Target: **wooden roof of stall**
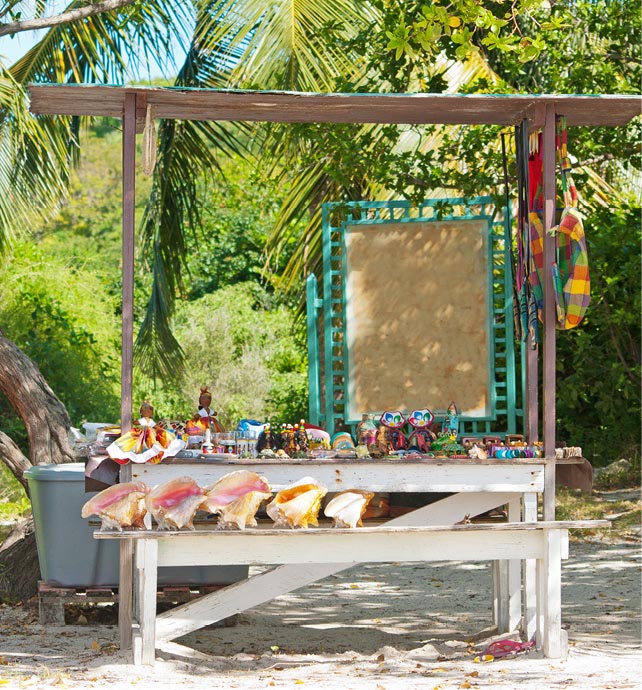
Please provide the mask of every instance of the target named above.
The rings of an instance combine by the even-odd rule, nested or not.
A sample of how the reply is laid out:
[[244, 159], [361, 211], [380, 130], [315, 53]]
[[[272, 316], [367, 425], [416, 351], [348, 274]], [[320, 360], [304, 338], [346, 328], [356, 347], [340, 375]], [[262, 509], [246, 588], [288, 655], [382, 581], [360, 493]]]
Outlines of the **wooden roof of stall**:
[[166, 119], [295, 122], [433, 124], [470, 125], [514, 125], [526, 118], [537, 122], [546, 105], [554, 104], [556, 113], [566, 115], [569, 126], [622, 126], [642, 112], [642, 97], [617, 95], [473, 95], [420, 93], [412, 94], [364, 94], [284, 92], [83, 85], [34, 84], [29, 87], [31, 112], [35, 114], [123, 117], [125, 94], [136, 93], [137, 117], [144, 117], [147, 107], [152, 106], [153, 117]]

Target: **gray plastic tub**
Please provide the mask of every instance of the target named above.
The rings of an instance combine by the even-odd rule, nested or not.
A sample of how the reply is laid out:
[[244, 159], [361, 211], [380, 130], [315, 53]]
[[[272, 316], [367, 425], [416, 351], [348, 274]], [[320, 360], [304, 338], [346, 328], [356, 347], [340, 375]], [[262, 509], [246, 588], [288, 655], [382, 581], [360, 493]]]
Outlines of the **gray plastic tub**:
[[[84, 493], [84, 463], [71, 463], [59, 465], [44, 465], [34, 466], [25, 472], [29, 485], [34, 519], [37, 548], [42, 580], [51, 585], [83, 588], [95, 586], [119, 586], [119, 541], [95, 540], [92, 533], [99, 528], [93, 521], [81, 518], [81, 507], [94, 493]], [[209, 566], [159, 567], [158, 580], [160, 585], [176, 584], [197, 585], [225, 585], [247, 578], [248, 566]]]

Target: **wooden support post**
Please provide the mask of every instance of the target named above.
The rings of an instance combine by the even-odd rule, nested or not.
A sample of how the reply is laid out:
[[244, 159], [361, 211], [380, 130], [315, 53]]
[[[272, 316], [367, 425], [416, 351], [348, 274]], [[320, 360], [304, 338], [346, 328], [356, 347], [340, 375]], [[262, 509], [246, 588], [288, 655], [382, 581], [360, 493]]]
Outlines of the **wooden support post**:
[[[121, 373], [121, 429], [123, 433], [131, 428], [132, 416], [133, 356], [133, 307], [134, 285], [135, 159], [136, 131], [136, 93], [126, 93], [123, 118], [122, 153], [123, 178], [122, 201], [122, 350]], [[124, 540], [120, 547], [119, 616], [120, 642], [121, 649], [130, 649], [131, 643], [133, 572], [133, 546], [130, 540]], [[121, 471], [121, 481], [128, 481], [131, 477], [131, 469], [126, 465]]]
[[[536, 634], [537, 624], [537, 617], [536, 600], [537, 596], [536, 585], [536, 562], [531, 559], [526, 559], [523, 565], [524, 609], [523, 632], [527, 640], [533, 640]], [[523, 501], [523, 522], [537, 522], [537, 493], [524, 494]]]
[[556, 190], [555, 175], [556, 154], [555, 137], [556, 133], [555, 108], [554, 104], [547, 104], [543, 137], [543, 175], [544, 197], [544, 268], [543, 272], [544, 314], [543, 381], [543, 430], [544, 452], [546, 458], [543, 517], [545, 521], [555, 520], [555, 480], [556, 382], [555, 373], [556, 361], [556, 308], [553, 284], [552, 265], [555, 260], [555, 239], [548, 233], [555, 224]]
[[121, 374], [121, 428], [123, 433], [131, 428], [132, 416], [133, 338], [134, 261], [135, 194], [136, 98], [136, 93], [126, 93], [123, 120], [122, 153], [123, 176], [122, 203], [122, 351]]
[[539, 440], [538, 391], [538, 380], [539, 376], [538, 359], [538, 347], [532, 344], [532, 338], [529, 334], [526, 349], [526, 437], [531, 444]]

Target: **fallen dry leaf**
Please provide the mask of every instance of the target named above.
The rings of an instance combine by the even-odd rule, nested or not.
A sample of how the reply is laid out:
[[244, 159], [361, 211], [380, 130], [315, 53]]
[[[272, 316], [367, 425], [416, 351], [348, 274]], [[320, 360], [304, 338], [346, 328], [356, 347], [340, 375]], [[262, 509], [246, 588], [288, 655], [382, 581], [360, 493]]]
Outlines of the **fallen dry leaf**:
[[101, 648], [100, 645], [97, 640], [93, 640], [91, 644], [91, 649], [95, 651], [100, 651]]
[[479, 677], [479, 672], [477, 671], [473, 671], [473, 672], [465, 674], [465, 677]]

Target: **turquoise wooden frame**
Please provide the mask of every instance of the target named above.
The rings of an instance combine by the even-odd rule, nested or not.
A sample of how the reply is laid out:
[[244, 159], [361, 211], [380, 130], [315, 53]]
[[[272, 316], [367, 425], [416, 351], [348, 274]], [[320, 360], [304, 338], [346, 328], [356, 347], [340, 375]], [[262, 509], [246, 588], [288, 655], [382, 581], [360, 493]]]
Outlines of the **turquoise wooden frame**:
[[[490, 410], [486, 417], [460, 417], [462, 432], [468, 435], [482, 435], [496, 433], [515, 433], [518, 426], [517, 418], [523, 418], [523, 410], [518, 406], [516, 382], [516, 356], [514, 342], [512, 275], [510, 255], [510, 216], [506, 207], [498, 208], [493, 197], [429, 199], [417, 206], [405, 201], [325, 203], [322, 210], [323, 230], [323, 290], [320, 298], [316, 276], [310, 275], [307, 280], [307, 318], [309, 375], [309, 418], [311, 423], [321, 425], [332, 435], [338, 430], [353, 429], [360, 419], [345, 418], [349, 406], [349, 356], [346, 337], [346, 309], [345, 290], [346, 280], [345, 237], [347, 226], [394, 223], [437, 222], [456, 220], [484, 220], [488, 228], [488, 294], [493, 296], [488, 302], [490, 388], [489, 393]], [[434, 410], [437, 416], [446, 410]]]

